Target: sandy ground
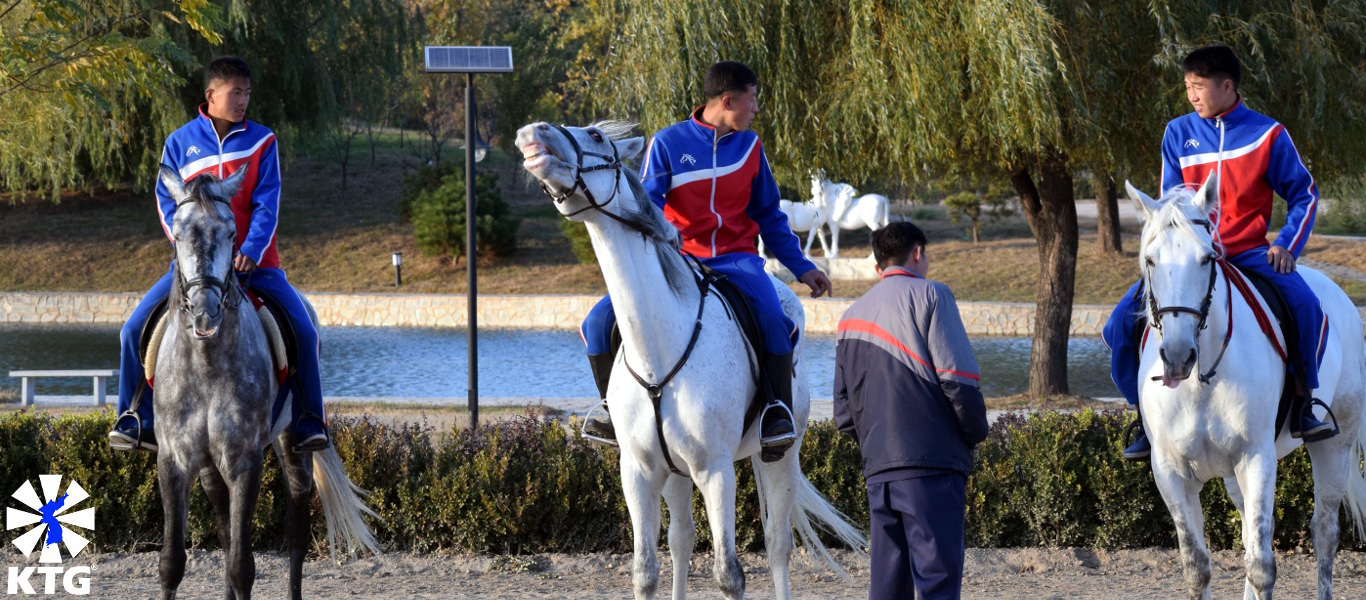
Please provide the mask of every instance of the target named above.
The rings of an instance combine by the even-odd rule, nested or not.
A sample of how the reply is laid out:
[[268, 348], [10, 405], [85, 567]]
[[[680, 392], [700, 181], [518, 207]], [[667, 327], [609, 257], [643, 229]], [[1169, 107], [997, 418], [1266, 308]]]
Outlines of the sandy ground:
[[[614, 554], [507, 556], [418, 555], [398, 553], [350, 561], [340, 566], [321, 560], [305, 564], [304, 592], [307, 597], [386, 598], [482, 598], [516, 600], [539, 598], [630, 598], [630, 556]], [[1175, 550], [1147, 549], [1106, 552], [1077, 549], [968, 550], [964, 598], [1075, 599], [1172, 598], [1184, 595], [1179, 563]], [[154, 553], [93, 555], [91, 596], [103, 598], [148, 598], [158, 595], [157, 557]], [[848, 551], [836, 554], [853, 576], [853, 583], [846, 582], [801, 551], [794, 555], [792, 586], [794, 598], [859, 598], [867, 595], [868, 567]], [[223, 596], [223, 561], [221, 552], [192, 553], [179, 596], [183, 598], [210, 598]], [[1291, 599], [1313, 596], [1313, 558], [1302, 554], [1280, 554], [1276, 592]], [[1336, 563], [1335, 597], [1366, 598], [1366, 553], [1342, 553]], [[1242, 558], [1236, 552], [1226, 551], [1214, 555], [1212, 593], [1215, 598], [1238, 597], [1243, 589]], [[281, 555], [258, 554], [255, 597], [286, 598], [286, 561]], [[750, 597], [773, 597], [772, 583], [762, 555], [743, 555]], [[694, 556], [688, 590], [696, 598], [722, 598], [710, 577], [710, 555]], [[672, 582], [669, 557], [661, 554], [660, 595], [666, 598]]]

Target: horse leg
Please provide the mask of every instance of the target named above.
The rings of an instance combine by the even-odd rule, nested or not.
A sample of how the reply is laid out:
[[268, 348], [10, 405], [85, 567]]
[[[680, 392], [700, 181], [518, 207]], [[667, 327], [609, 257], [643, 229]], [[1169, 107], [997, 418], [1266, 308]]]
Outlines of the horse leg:
[[634, 555], [632, 569], [634, 594], [637, 600], [651, 599], [655, 597], [658, 583], [658, 569], [657, 546], [660, 522], [660, 495], [663, 482], [651, 478], [624, 449], [621, 453], [620, 467], [622, 484], [628, 510], [632, 520]]
[[766, 515], [764, 523], [765, 545], [769, 565], [774, 584], [775, 596], [778, 600], [788, 600], [790, 596], [790, 583], [789, 579], [790, 557], [793, 546], [793, 536], [791, 524], [791, 513], [795, 498], [795, 482], [800, 475], [797, 459], [799, 447], [795, 446], [781, 460], [774, 463], [764, 463], [758, 460], [751, 460], [756, 472], [758, 488], [762, 491], [761, 500], [764, 504]]
[[164, 515], [163, 544], [160, 554], [159, 567], [163, 600], [175, 599], [177, 589], [184, 576], [186, 560], [185, 544], [188, 510], [188, 494], [192, 479], [188, 472], [173, 461], [171, 451], [162, 451], [158, 456], [158, 477]]
[[839, 254], [839, 247], [840, 225], [839, 223], [832, 220], [829, 227], [831, 232], [831, 236], [830, 251], [826, 254], [830, 258], [837, 258]]
[[[220, 546], [225, 554], [231, 546], [231, 537], [230, 500], [227, 484], [216, 469], [211, 467], [201, 469], [199, 476], [200, 483], [213, 509], [215, 518]], [[226, 588], [226, 599], [235, 600], [235, 595], [230, 584]]]
[[310, 507], [314, 484], [310, 465], [305, 454], [296, 453], [292, 450], [293, 442], [288, 432], [284, 432], [274, 443], [274, 450], [280, 461], [288, 489], [288, 500], [285, 526], [290, 566], [289, 577], [290, 599], [297, 600], [301, 598], [302, 567], [311, 538]]
[[1203, 514], [1198, 495], [1204, 482], [1181, 478], [1174, 468], [1159, 459], [1154, 461], [1153, 470], [1155, 481], [1176, 526], [1183, 567], [1183, 572], [1190, 599], [1210, 600], [1209, 587], [1211, 568], [1203, 530]]
[[692, 510], [693, 486], [691, 480], [685, 477], [674, 476], [668, 478], [664, 488], [664, 497], [669, 510], [669, 520], [668, 539], [673, 566], [673, 584], [672, 599], [683, 600], [686, 596], [691, 555], [695, 544], [696, 533]]
[[1350, 463], [1352, 439], [1351, 435], [1339, 435], [1333, 438], [1307, 445], [1311, 460], [1313, 474], [1315, 498], [1312, 522], [1313, 543], [1317, 566], [1317, 599], [1328, 600], [1332, 598], [1332, 579], [1335, 560], [1340, 541], [1340, 528], [1339, 517], [1340, 507], [1346, 494], [1349, 469], [1354, 467]]
[[1245, 599], [1271, 600], [1276, 576], [1275, 558], [1272, 549], [1272, 532], [1274, 524], [1274, 504], [1276, 469], [1275, 449], [1269, 442], [1264, 450], [1252, 452], [1234, 469], [1239, 485], [1244, 494], [1244, 507], [1242, 511], [1246, 577]]
[[743, 570], [735, 550], [735, 510], [736, 478], [733, 463], [728, 460], [697, 474], [697, 480], [703, 496], [713, 540], [713, 576], [724, 597], [731, 600], [743, 597], [745, 584]]
[[254, 558], [251, 545], [252, 535], [252, 518], [258, 497], [262, 473], [262, 456], [259, 450], [245, 450], [237, 460], [229, 462], [234, 466], [243, 465], [223, 479], [228, 483], [231, 512], [230, 520], [231, 544], [226, 550], [226, 565], [229, 582], [239, 600], [250, 600], [255, 574]]

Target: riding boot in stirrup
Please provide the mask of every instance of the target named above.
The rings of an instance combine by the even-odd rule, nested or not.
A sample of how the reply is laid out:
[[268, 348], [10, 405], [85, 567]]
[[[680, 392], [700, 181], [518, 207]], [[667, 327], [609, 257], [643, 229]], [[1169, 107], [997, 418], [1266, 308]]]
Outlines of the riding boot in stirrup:
[[1122, 453], [1122, 458], [1129, 461], [1142, 462], [1150, 460], [1151, 452], [1151, 444], [1145, 432], [1140, 411], [1139, 415], [1131, 425], [1126, 429], [1125, 438], [1129, 437], [1131, 431], [1137, 431], [1134, 434], [1134, 441], [1125, 448]]
[[324, 451], [331, 446], [329, 434], [320, 397], [311, 401], [303, 398], [299, 390], [300, 386], [295, 385], [291, 393], [294, 411], [299, 416], [293, 420], [293, 451], [297, 453]]
[[1304, 396], [1298, 396], [1294, 402], [1298, 405], [1292, 408], [1296, 416], [1292, 420], [1291, 434], [1292, 438], [1300, 438], [1306, 443], [1316, 442], [1332, 438], [1338, 433], [1338, 429], [1332, 424], [1321, 421], [1315, 417], [1312, 411], [1313, 404], [1321, 401]]
[[[601, 397], [603, 400], [601, 404], [592, 408], [586, 416], [581, 432], [582, 437], [591, 441], [612, 446], [617, 445], [614, 428], [611, 422], [605, 399], [610, 376], [614, 361], [614, 353], [588, 354], [591, 370]], [[601, 415], [597, 414], [600, 407]]]
[[791, 352], [781, 355], [767, 355], [764, 370], [769, 400], [761, 416], [761, 459], [765, 462], [773, 462], [781, 460], [796, 438], [793, 413], [791, 409], [792, 401], [793, 356]]
[[150, 403], [144, 411], [142, 401], [147, 390], [146, 383], [142, 382], [139, 386], [129, 409], [117, 417], [113, 429], [108, 433], [109, 445], [116, 450], [139, 450], [153, 452], [157, 452], [158, 448], [153, 430], [151, 426], [144, 427], [144, 423], [150, 421]]

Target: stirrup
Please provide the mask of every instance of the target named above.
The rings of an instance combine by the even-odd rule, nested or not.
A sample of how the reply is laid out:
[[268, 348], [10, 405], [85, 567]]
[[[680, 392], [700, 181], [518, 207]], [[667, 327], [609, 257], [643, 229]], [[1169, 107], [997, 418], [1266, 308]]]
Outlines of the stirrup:
[[306, 438], [296, 440], [292, 448], [295, 453], [314, 452], [325, 450], [331, 446], [329, 431], [325, 421], [322, 416], [311, 412], [305, 412], [292, 426], [292, 431], [296, 436], [298, 426], [306, 419], [316, 420], [321, 426], [322, 431], [311, 435]]
[[[794, 443], [796, 439], [795, 417], [790, 409], [783, 403], [777, 400], [771, 400], [764, 408], [759, 420], [760, 424], [761, 437], [760, 441], [761, 449], [760, 457], [763, 462], [774, 462], [781, 460]], [[781, 410], [785, 415], [791, 429], [787, 431], [770, 436], [763, 436], [763, 428], [768, 419], [768, 415], [770, 410]], [[777, 414], [772, 418], [779, 419], [783, 418], [784, 414]]]
[[[1311, 397], [1304, 401], [1306, 405], [1301, 408], [1301, 414], [1296, 416], [1297, 423], [1302, 425], [1303, 417], [1303, 411], [1308, 411], [1312, 418], [1312, 407], [1316, 404], [1324, 408], [1327, 417], [1332, 423], [1332, 429], [1315, 428], [1318, 430], [1307, 432], [1302, 430], [1297, 432], [1292, 428], [1291, 434], [1293, 438], [1300, 438], [1305, 443], [1312, 443], [1332, 438], [1341, 432], [1335, 415], [1329, 406], [1320, 399]], [[1325, 428], [1328, 422], [1321, 422]]]
[[[610, 414], [607, 409], [606, 402], [603, 401], [589, 409], [584, 418], [580, 433], [581, 437], [592, 442], [614, 447], [619, 446], [615, 437], [615, 432], [610, 420]], [[601, 410], [602, 416], [597, 416], [598, 410]]]
[[[133, 409], [129, 409], [117, 417], [114, 423], [114, 427], [108, 434], [109, 444], [113, 449], [123, 451], [144, 451], [156, 453], [158, 449], [153, 431], [144, 431], [140, 417]], [[134, 435], [131, 436], [119, 429], [118, 425], [125, 419], [132, 419], [134, 426]]]
[[1145, 462], [1151, 460], [1151, 443], [1146, 444], [1146, 449], [1133, 449], [1140, 439], [1147, 441], [1147, 436], [1142, 424], [1141, 417], [1134, 420], [1125, 430], [1122, 438], [1125, 446], [1122, 452], [1122, 458], [1129, 461], [1138, 462]]

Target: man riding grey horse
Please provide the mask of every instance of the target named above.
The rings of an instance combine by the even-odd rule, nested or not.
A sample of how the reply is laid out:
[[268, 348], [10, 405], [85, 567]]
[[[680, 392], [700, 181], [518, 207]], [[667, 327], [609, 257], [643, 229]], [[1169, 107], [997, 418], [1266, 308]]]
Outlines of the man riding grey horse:
[[[761, 418], [761, 441], [765, 461], [779, 460], [796, 439], [791, 415], [793, 366], [792, 359], [794, 324], [785, 316], [754, 242], [757, 233], [786, 267], [818, 297], [831, 291], [830, 279], [804, 256], [799, 242], [779, 208], [779, 194], [758, 136], [748, 129], [758, 111], [756, 74], [742, 62], [722, 61], [709, 68], [702, 88], [707, 102], [693, 111], [688, 119], [656, 133], [647, 147], [641, 178], [644, 188], [682, 235], [684, 251], [696, 256], [709, 268], [723, 274], [748, 294], [755, 306], [764, 338], [763, 380], [766, 407]], [[588, 348], [588, 358], [600, 393], [604, 398], [615, 355], [610, 339], [615, 317], [610, 298], [605, 296], [591, 311], [580, 330]], [[583, 429], [584, 438], [615, 445], [615, 433], [603, 402], [601, 416], [590, 412]]]
[[[270, 129], [245, 119], [252, 81], [251, 69], [240, 57], [226, 56], [214, 59], [205, 70], [205, 103], [200, 105], [198, 116], [166, 138], [161, 160], [187, 182], [206, 172], [222, 178], [246, 168], [245, 182], [230, 201], [237, 229], [233, 267], [246, 286], [287, 312], [298, 346], [292, 413], [296, 451], [318, 451], [329, 447], [318, 364], [318, 335], [304, 300], [288, 281], [277, 257], [275, 230], [278, 222], [280, 183], [276, 137]], [[146, 377], [140, 354], [142, 333], [154, 311], [167, 299], [176, 273], [174, 264], [145, 295], [122, 329], [119, 398], [119, 416], [108, 438], [113, 449], [156, 451], [151, 395], [154, 382]], [[177, 203], [160, 180], [156, 187], [158, 210], [165, 233], [174, 242], [170, 232]]]

